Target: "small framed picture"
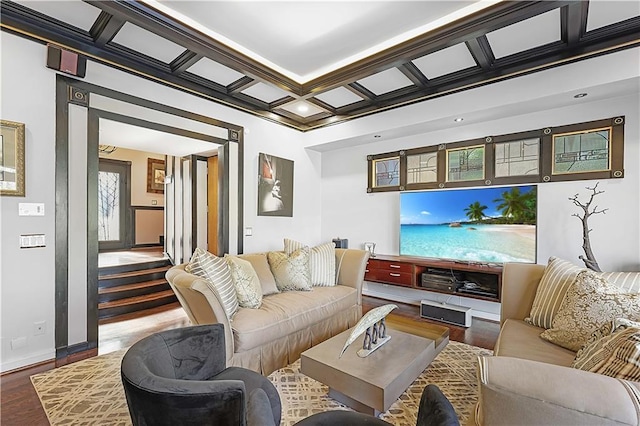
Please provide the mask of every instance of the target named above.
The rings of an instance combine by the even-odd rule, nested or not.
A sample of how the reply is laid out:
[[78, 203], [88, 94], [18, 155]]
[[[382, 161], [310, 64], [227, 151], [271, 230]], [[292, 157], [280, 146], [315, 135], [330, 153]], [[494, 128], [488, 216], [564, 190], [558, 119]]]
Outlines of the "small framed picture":
[[0, 195], [21, 196], [25, 196], [25, 126], [23, 123], [1, 120], [0, 145]]
[[374, 257], [375, 255], [375, 248], [376, 244], [373, 242], [365, 242], [364, 245], [364, 249], [367, 251], [369, 251], [371, 257]]
[[147, 193], [153, 193], [164, 194], [165, 172], [165, 161], [160, 159], [148, 158], [147, 181]]

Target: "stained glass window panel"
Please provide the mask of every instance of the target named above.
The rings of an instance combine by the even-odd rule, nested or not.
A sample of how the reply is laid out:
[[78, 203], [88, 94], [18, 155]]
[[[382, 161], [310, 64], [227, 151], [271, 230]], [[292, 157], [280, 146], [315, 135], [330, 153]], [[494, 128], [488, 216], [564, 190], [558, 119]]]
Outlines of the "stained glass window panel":
[[484, 179], [484, 146], [474, 146], [464, 148], [447, 150], [447, 181], [451, 182], [462, 181], [467, 181]]
[[375, 187], [398, 186], [400, 181], [400, 176], [399, 172], [400, 166], [400, 162], [399, 157], [394, 157], [378, 160], [374, 160], [374, 177]]
[[407, 156], [407, 184], [437, 182], [437, 152], [430, 152], [421, 154]]
[[539, 152], [540, 140], [536, 138], [524, 140], [499, 143], [495, 143], [495, 177], [509, 177], [514, 176], [539, 175]]
[[579, 173], [610, 170], [610, 144], [611, 128], [606, 128], [602, 129], [596, 129], [586, 132], [567, 134], [554, 135], [553, 140], [553, 174], [560, 174]]

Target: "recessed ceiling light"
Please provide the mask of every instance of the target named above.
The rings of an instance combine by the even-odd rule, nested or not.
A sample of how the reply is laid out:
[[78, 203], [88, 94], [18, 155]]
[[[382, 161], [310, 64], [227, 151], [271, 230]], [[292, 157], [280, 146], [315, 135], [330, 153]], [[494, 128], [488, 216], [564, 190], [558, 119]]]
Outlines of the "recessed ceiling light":
[[309, 110], [309, 106], [306, 104], [302, 103], [298, 105], [297, 108], [298, 111], [304, 113], [308, 111]]
[[582, 98], [587, 96], [589, 94], [585, 93], [579, 93], [575, 95], [574, 94], [574, 98]]
[[457, 122], [461, 122], [465, 119], [461, 117], [457, 117], [459, 118], [455, 118], [454, 121]]

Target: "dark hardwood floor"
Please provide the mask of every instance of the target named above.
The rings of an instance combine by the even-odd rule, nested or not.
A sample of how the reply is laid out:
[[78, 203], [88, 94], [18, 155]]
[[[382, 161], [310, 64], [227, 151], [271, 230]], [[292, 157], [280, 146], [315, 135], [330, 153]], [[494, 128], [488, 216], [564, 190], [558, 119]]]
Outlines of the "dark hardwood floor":
[[[77, 355], [57, 364], [53, 360], [12, 372], [6, 373], [0, 376], [0, 424], [4, 426], [21, 426], [25, 425], [36, 426], [49, 424], [29, 377], [77, 360], [95, 355], [95, 351]], [[132, 315], [124, 321], [102, 324], [99, 328], [99, 344], [98, 353], [103, 354], [129, 346], [143, 337], [162, 330], [180, 327], [189, 325], [189, 321], [182, 308], [174, 306], [158, 309], [151, 315], [142, 317]], [[450, 340], [490, 349], [494, 347], [499, 331], [499, 324], [495, 322], [474, 318], [470, 328], [466, 328], [435, 322], [420, 318], [419, 307], [395, 302], [398, 307], [392, 314], [408, 318], [416, 329], [430, 323], [448, 326], [450, 334]], [[363, 296], [363, 312], [391, 302], [386, 300]]]

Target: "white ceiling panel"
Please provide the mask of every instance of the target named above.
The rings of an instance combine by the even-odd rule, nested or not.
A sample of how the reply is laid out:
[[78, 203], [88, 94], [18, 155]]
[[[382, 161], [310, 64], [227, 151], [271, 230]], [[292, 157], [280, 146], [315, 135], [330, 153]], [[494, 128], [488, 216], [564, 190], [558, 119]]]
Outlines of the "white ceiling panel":
[[86, 31], [89, 31], [95, 21], [100, 14], [101, 10], [84, 2], [78, 1], [33, 1], [17, 0], [15, 2], [36, 11]]
[[260, 82], [246, 89], [241, 92], [247, 95], [268, 103], [281, 99], [289, 95], [288, 93], [276, 87], [265, 84]]
[[94, 108], [148, 121], [182, 129], [205, 134], [227, 140], [228, 136], [228, 129], [212, 125], [204, 122], [198, 121], [130, 103], [105, 96], [97, 94], [92, 94], [90, 98], [90, 106]]
[[208, 152], [220, 146], [214, 143], [155, 130], [101, 118], [99, 121], [99, 143], [101, 144], [148, 152], [177, 156], [183, 156]]
[[432, 79], [464, 69], [476, 66], [477, 65], [465, 43], [461, 43], [435, 52], [412, 61], [416, 66], [427, 78]]
[[297, 115], [305, 118], [319, 113], [326, 112], [324, 109], [317, 106], [304, 101], [294, 101], [284, 105], [280, 107], [286, 110]]
[[337, 88], [314, 96], [314, 97], [336, 108], [337, 108], [363, 100], [361, 97], [349, 90], [343, 87], [339, 87]]
[[146, 55], [157, 59], [168, 64], [186, 50], [185, 48], [164, 38], [157, 35], [137, 26], [127, 22], [112, 40], [114, 42]]
[[640, 1], [631, 1], [591, 0], [589, 3], [587, 19], [587, 26], [586, 30], [589, 31], [632, 18], [640, 15]]
[[218, 63], [213, 61], [208, 58], [203, 58], [186, 70], [189, 72], [200, 76], [204, 78], [215, 82], [224, 86], [226, 86], [236, 81], [245, 75]]
[[413, 84], [409, 78], [396, 68], [392, 68], [357, 81], [360, 84], [375, 94], [379, 95], [393, 91]]
[[524, 51], [556, 41], [560, 40], [561, 35], [560, 30], [560, 8], [558, 8], [531, 18], [491, 32], [486, 35], [495, 57], [500, 58]]
[[206, 34], [300, 82], [309, 81], [352, 62], [364, 58], [489, 6], [494, 1], [444, 0], [414, 1], [401, 0], [353, 1], [254, 1], [220, 0], [212, 1], [159, 0], [145, 0], [150, 4]]

